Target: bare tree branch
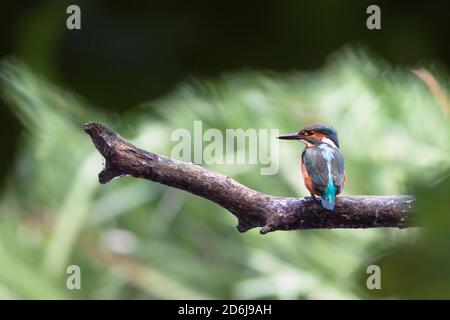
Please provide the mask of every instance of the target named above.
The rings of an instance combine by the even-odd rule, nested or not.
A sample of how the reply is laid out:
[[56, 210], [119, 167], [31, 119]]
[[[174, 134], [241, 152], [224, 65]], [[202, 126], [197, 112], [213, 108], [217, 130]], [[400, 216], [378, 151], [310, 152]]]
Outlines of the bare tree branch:
[[255, 227], [261, 227], [261, 234], [279, 230], [349, 228], [365, 228], [388, 227], [406, 228], [414, 225], [413, 207], [415, 199], [411, 196], [338, 196], [334, 212], [327, 211], [318, 203], [310, 197], [300, 198], [288, 198], [271, 196], [251, 189], [237, 182], [231, 178], [214, 172], [193, 164], [172, 159], [139, 149], [125, 140], [116, 133], [98, 123], [86, 123], [83, 130], [90, 136], [94, 144], [105, 160], [105, 166], [99, 175], [99, 181], [103, 184], [108, 182], [114, 178], [126, 175], [142, 178], [186, 191], [214, 202], [225, 208], [237, 217], [238, 221], [237, 230], [244, 232]]

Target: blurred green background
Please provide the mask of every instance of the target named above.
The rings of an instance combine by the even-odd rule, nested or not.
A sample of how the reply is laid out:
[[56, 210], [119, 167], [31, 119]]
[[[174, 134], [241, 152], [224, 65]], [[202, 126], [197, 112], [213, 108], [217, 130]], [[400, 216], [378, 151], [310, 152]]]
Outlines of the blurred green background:
[[[449, 126], [450, 6], [449, 2], [378, 1], [382, 14], [382, 30], [368, 31], [365, 25], [367, 1], [309, 1], [184, 2], [128, 1], [119, 5], [104, 1], [15, 1], [2, 4], [0, 15], [0, 144], [1, 193], [0, 198], [0, 299], [126, 299], [271, 298], [275, 299], [450, 298], [450, 179]], [[99, 186], [97, 176], [103, 161], [81, 129], [85, 121], [101, 121], [142, 148], [169, 156], [174, 145], [169, 136], [177, 127], [192, 130], [194, 120], [202, 120], [205, 128], [273, 128], [290, 133], [311, 122], [325, 122], [337, 128], [347, 165], [348, 178], [344, 194], [415, 194], [423, 229], [319, 230], [274, 233], [261, 237], [256, 229], [241, 235], [235, 230], [235, 218], [214, 204], [180, 191], [128, 177]], [[302, 196], [307, 194], [298, 171], [299, 145], [285, 143], [274, 156], [281, 159], [279, 173], [273, 176], [261, 176], [258, 165], [214, 165], [208, 166], [260, 191], [279, 196]], [[67, 5], [76, 3], [82, 8], [82, 30], [69, 32], [65, 26]], [[66, 289], [66, 267], [74, 264], [82, 268], [82, 290]], [[371, 264], [381, 265], [382, 290], [368, 290], [366, 268]], [[409, 69], [425, 68], [420, 73], [425, 82]]]

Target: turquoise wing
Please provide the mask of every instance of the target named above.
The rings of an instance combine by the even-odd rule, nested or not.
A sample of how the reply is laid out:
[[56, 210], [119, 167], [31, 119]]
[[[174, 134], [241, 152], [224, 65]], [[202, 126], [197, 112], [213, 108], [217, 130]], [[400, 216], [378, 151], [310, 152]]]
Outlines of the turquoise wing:
[[327, 162], [321, 153], [319, 149], [315, 147], [313, 148], [309, 147], [304, 149], [302, 156], [303, 162], [306, 170], [314, 185], [315, 191], [317, 193], [322, 193], [327, 185], [329, 180], [329, 175], [328, 171]]
[[344, 186], [345, 172], [345, 160], [343, 156], [343, 155], [339, 149], [334, 149], [334, 157], [331, 162], [331, 167], [334, 185], [338, 188], [337, 193], [341, 192]]

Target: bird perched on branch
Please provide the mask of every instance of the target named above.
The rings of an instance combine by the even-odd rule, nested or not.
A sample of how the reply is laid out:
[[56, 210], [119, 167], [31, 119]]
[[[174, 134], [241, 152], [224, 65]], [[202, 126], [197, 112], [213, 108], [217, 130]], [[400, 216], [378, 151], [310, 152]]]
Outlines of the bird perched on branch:
[[280, 136], [277, 138], [287, 140], [297, 140], [303, 142], [306, 146], [301, 156], [301, 169], [304, 179], [305, 186], [315, 200], [316, 196], [320, 196], [322, 205], [326, 210], [334, 210], [336, 196], [343, 190], [346, 178], [346, 174], [344, 168], [344, 158], [339, 148], [339, 144], [337, 132], [333, 127], [319, 124], [308, 125], [297, 133]]

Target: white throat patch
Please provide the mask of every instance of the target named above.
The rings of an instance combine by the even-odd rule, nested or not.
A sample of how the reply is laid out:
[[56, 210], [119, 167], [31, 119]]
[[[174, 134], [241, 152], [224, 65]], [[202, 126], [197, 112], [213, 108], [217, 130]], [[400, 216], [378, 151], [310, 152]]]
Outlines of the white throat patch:
[[337, 148], [337, 147], [333, 141], [331, 139], [327, 138], [323, 138], [321, 141], [335, 148]]

